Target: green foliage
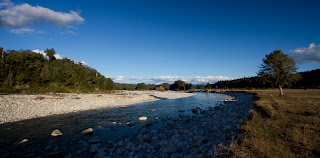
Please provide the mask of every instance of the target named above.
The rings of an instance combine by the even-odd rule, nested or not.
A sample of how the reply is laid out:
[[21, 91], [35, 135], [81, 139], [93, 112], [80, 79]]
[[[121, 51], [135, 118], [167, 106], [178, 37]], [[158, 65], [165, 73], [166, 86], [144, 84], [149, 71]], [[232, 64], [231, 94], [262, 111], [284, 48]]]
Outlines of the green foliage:
[[196, 89], [203, 89], [204, 91], [205, 87], [202, 83], [201, 85], [197, 85]]
[[166, 83], [163, 83], [162, 86], [165, 90], [169, 90], [170, 88], [170, 84]]
[[290, 85], [292, 81], [296, 81], [299, 79], [299, 75], [297, 75], [297, 70], [298, 68], [294, 60], [286, 54], [282, 53], [281, 50], [276, 50], [268, 55], [267, 54], [265, 59], [263, 59], [263, 63], [260, 68], [258, 75], [262, 77], [267, 81], [273, 83], [274, 85], [281, 86]]
[[57, 59], [54, 57], [55, 53], [55, 51], [52, 47], [51, 49], [47, 49], [45, 52], [49, 58], [50, 61]]
[[185, 82], [181, 80], [177, 80], [179, 81], [175, 81], [174, 84], [170, 86], [170, 89], [173, 90], [186, 90], [185, 86]]
[[146, 84], [144, 83], [138, 83], [136, 89], [137, 90], [148, 90], [148, 88]]
[[88, 92], [112, 90], [115, 88], [113, 82], [110, 78], [106, 78], [95, 70], [89, 67], [86, 67], [69, 59], [65, 58], [57, 61], [54, 57], [55, 52], [54, 49], [47, 49], [46, 51], [49, 57], [49, 61], [44, 57], [41, 54], [32, 52], [29, 50], [21, 50], [19, 51], [9, 50], [1, 60], [0, 65], [0, 85], [3, 90], [3, 87], [8, 87], [18, 89], [25, 91], [36, 92], [44, 92], [48, 91], [63, 92]]
[[160, 85], [156, 87], [155, 90], [160, 91], [165, 91], [165, 90], [164, 86]]
[[185, 84], [185, 90], [190, 90], [194, 89], [194, 87], [190, 82], [189, 84]]
[[300, 79], [300, 75], [297, 74], [297, 71], [298, 67], [297, 67], [295, 62], [289, 55], [285, 54], [280, 50], [276, 50], [268, 55], [267, 54], [265, 59], [263, 59], [263, 63], [260, 68], [258, 75], [262, 77], [264, 80], [280, 87], [280, 94], [283, 95], [282, 91], [282, 87], [287, 85], [290, 86], [292, 82], [297, 81]]
[[115, 89], [118, 90], [135, 90], [137, 86], [136, 84], [126, 84], [114, 83]]

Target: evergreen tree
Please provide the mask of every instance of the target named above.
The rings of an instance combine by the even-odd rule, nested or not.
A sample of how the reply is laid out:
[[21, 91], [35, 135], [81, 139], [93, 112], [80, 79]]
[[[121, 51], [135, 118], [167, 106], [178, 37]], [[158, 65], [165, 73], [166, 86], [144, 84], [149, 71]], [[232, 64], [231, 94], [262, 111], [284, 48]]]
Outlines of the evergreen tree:
[[298, 67], [297, 67], [295, 62], [289, 55], [285, 54], [280, 50], [276, 50], [274, 51], [268, 55], [267, 54], [265, 59], [263, 59], [263, 64], [261, 64], [260, 69], [258, 73], [258, 75], [264, 79], [265, 81], [270, 82], [275, 85], [279, 87], [280, 93], [280, 95], [283, 95], [283, 89], [282, 91], [283, 86], [290, 85], [291, 83], [292, 82], [297, 81], [300, 79], [300, 75], [297, 74], [297, 71]]

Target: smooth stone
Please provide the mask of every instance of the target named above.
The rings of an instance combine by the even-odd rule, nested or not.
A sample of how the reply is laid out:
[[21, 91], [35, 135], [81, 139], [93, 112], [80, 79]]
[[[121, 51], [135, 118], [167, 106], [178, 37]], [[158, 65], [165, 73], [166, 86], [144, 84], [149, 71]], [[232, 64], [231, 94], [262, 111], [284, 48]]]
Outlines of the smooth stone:
[[82, 131], [82, 134], [86, 135], [91, 134], [93, 134], [93, 129], [92, 128], [88, 128], [88, 129]]
[[63, 135], [63, 134], [60, 130], [56, 129], [51, 133], [52, 134], [50, 135], [55, 137]]
[[20, 141], [19, 144], [20, 144], [30, 141], [28, 139], [24, 139]]
[[139, 117], [139, 121], [146, 121], [147, 119], [147, 117], [145, 116], [141, 116], [143, 117]]

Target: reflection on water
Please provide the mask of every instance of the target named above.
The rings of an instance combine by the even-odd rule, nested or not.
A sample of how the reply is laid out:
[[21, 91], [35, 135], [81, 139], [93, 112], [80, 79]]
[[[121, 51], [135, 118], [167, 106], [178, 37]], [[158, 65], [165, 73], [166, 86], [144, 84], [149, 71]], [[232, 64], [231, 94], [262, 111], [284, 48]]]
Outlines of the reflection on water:
[[[164, 99], [152, 102], [138, 104], [125, 107], [99, 110], [93, 110], [75, 113], [58, 115], [10, 123], [0, 125], [0, 157], [9, 153], [9, 157], [23, 156], [24, 157], [33, 157], [47, 154], [44, 148], [51, 146], [59, 146], [59, 150], [63, 152], [70, 153], [77, 151], [77, 142], [80, 140], [87, 140], [93, 137], [98, 137], [101, 139], [106, 140], [117, 141], [121, 137], [131, 138], [133, 135], [133, 131], [147, 123], [138, 121], [139, 116], [147, 116], [149, 121], [155, 122], [147, 128], [157, 128], [163, 125], [162, 118], [178, 117], [178, 111], [185, 111], [183, 115], [194, 115], [191, 111], [193, 107], [199, 107], [203, 109], [216, 106], [219, 100], [225, 100], [226, 96], [224, 94], [210, 93], [205, 93], [201, 92], [191, 97], [176, 99]], [[81, 131], [90, 127], [94, 128], [94, 135], [90, 136], [81, 135]], [[57, 138], [50, 137], [50, 133], [57, 128], [64, 133], [61, 137]], [[29, 141], [25, 143], [16, 145], [16, 143], [24, 139], [28, 139]]]

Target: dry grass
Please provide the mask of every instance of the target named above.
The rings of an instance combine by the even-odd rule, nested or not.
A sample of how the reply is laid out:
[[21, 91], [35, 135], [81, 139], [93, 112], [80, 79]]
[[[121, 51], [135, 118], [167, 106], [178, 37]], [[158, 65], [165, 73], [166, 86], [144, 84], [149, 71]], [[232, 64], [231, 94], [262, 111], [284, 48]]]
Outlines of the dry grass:
[[240, 142], [233, 144], [232, 155], [234, 157], [320, 157], [320, 89], [312, 89], [308, 90], [284, 90], [284, 96], [279, 96], [279, 90], [258, 90], [246, 91], [249, 93], [255, 93], [257, 98], [256, 107], [256, 111], [252, 111], [252, 114], [246, 122], [241, 125], [241, 131], [243, 136]]

